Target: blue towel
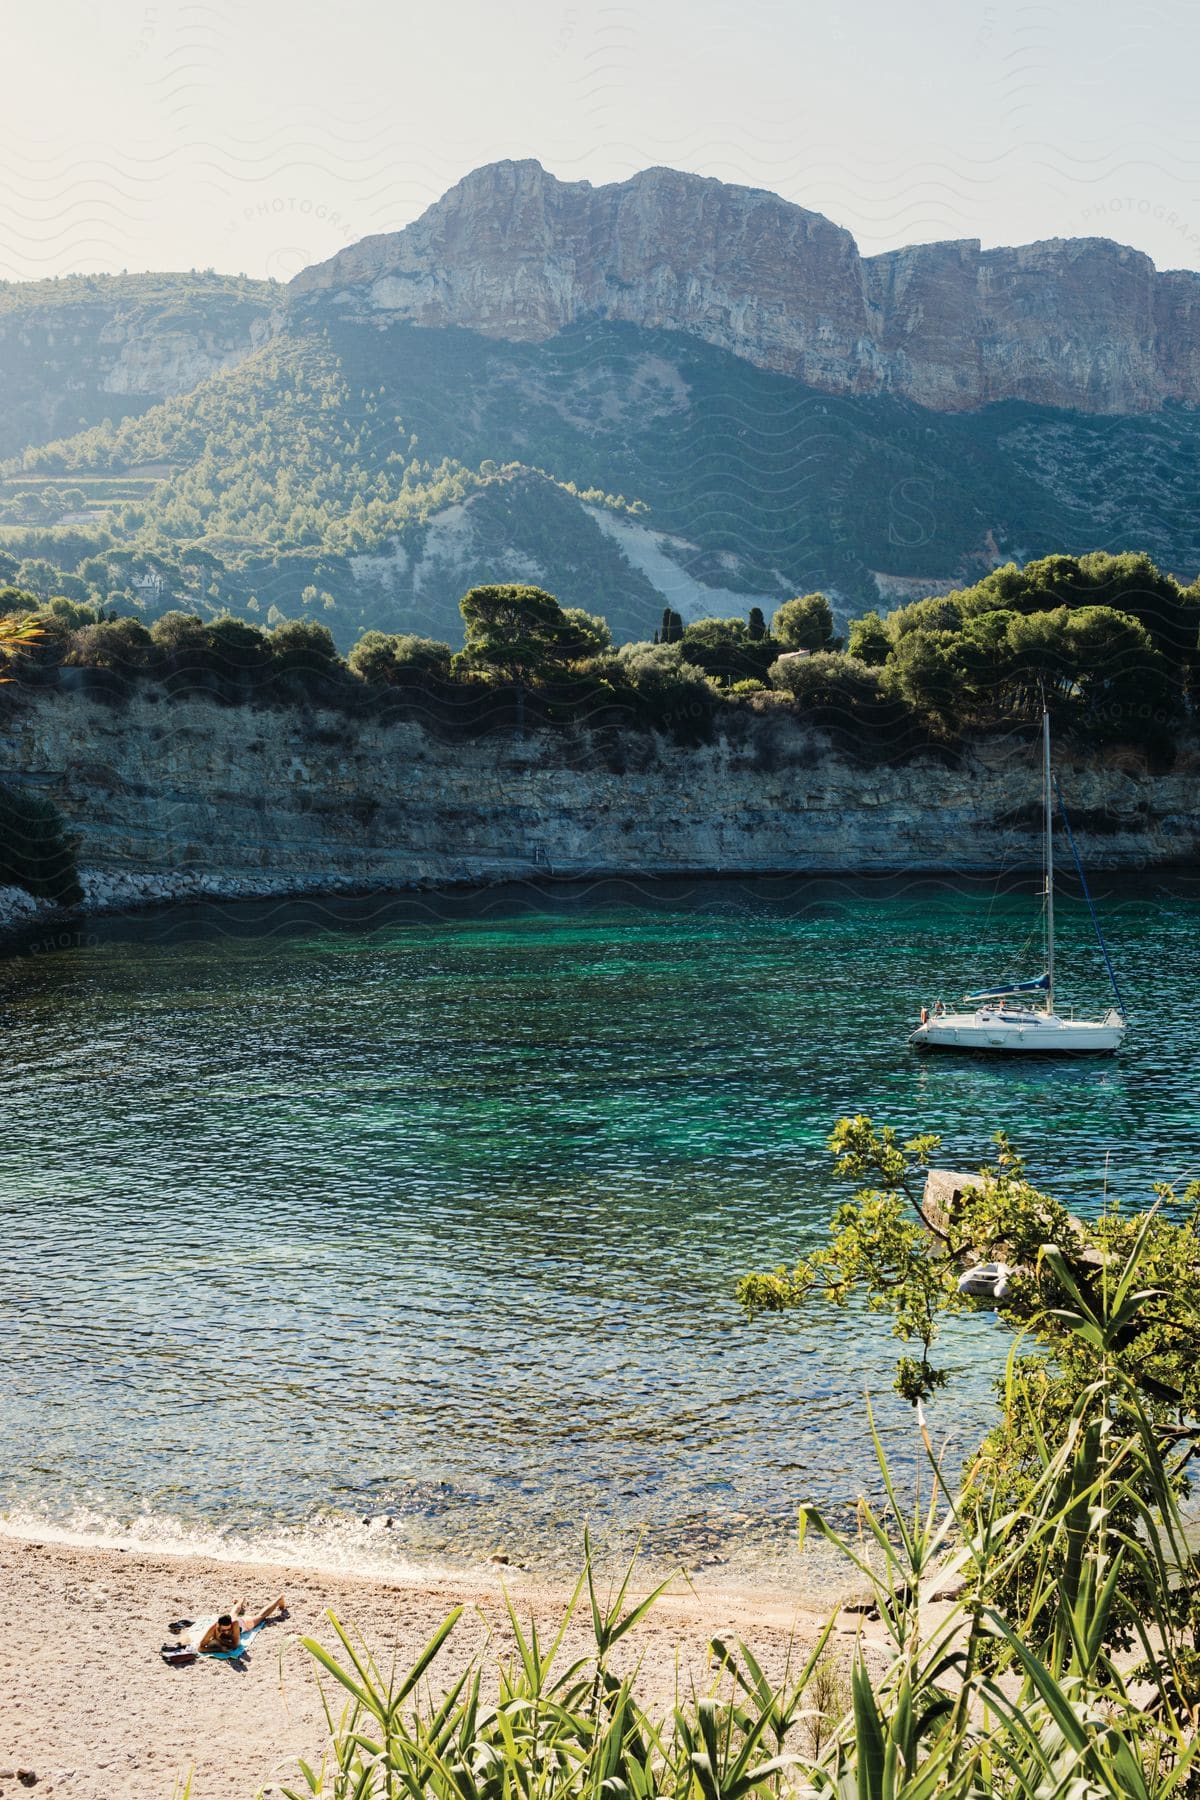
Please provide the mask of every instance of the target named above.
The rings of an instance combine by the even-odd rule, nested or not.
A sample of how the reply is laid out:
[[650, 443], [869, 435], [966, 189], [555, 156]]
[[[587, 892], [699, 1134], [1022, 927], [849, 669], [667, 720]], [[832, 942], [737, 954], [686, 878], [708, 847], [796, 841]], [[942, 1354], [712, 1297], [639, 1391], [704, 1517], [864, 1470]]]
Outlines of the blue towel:
[[264, 1621], [242, 1632], [240, 1642], [237, 1648], [233, 1650], [210, 1650], [200, 1651], [199, 1654], [218, 1660], [226, 1660], [233, 1661], [239, 1659], [244, 1652], [249, 1642], [263, 1627]]

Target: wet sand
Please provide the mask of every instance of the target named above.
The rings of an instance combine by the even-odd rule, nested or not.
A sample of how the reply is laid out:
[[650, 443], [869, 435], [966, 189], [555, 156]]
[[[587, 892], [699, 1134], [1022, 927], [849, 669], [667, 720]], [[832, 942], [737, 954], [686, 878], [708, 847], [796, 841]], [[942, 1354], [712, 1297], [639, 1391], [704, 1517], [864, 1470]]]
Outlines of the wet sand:
[[[298, 1641], [307, 1634], [336, 1650], [327, 1610], [362, 1635], [382, 1666], [408, 1668], [452, 1606], [468, 1608], [432, 1671], [446, 1683], [489, 1639], [500, 1652], [511, 1642], [503, 1600], [506, 1585], [519, 1615], [543, 1625], [560, 1620], [571, 1590], [513, 1570], [382, 1580], [303, 1569], [0, 1537], [0, 1798], [31, 1792], [78, 1800], [168, 1800], [191, 1771], [193, 1800], [245, 1800], [295, 1783], [297, 1755], [319, 1763], [326, 1733], [312, 1659]], [[822, 1627], [826, 1607], [787, 1593], [716, 1587], [690, 1588], [681, 1576], [627, 1643], [625, 1662], [642, 1661], [639, 1693], [668, 1711], [677, 1689], [710, 1682], [707, 1644], [712, 1636], [743, 1637], [775, 1678]], [[204, 1659], [186, 1668], [168, 1668], [158, 1654], [169, 1621], [231, 1609], [244, 1595], [252, 1615], [283, 1591], [290, 1616], [258, 1633], [244, 1670]], [[563, 1653], [569, 1660], [591, 1641], [586, 1612], [573, 1621]]]

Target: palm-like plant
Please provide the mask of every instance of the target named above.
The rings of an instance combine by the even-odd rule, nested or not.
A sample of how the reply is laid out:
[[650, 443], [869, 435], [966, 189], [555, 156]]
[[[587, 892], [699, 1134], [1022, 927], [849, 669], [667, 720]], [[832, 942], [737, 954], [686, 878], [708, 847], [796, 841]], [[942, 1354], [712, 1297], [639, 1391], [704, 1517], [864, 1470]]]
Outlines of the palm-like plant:
[[[43, 628], [30, 615], [20, 616], [0, 616], [0, 668], [23, 650], [35, 646], [45, 636]], [[12, 677], [0, 671], [0, 682], [10, 681]]]

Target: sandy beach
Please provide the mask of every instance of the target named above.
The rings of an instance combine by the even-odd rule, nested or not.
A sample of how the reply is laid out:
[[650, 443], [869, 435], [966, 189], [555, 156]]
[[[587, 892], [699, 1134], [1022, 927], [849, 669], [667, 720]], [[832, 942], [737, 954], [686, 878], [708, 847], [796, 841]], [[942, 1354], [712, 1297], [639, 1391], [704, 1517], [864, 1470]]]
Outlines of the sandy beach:
[[[467, 1608], [439, 1663], [447, 1679], [491, 1638], [501, 1650], [509, 1640], [503, 1599], [506, 1585], [520, 1615], [545, 1623], [560, 1620], [570, 1589], [509, 1570], [388, 1582], [320, 1571], [2, 1537], [0, 1541], [0, 1696], [0, 1798], [31, 1792], [78, 1800], [167, 1800], [191, 1771], [193, 1800], [248, 1800], [295, 1780], [297, 1755], [319, 1761], [326, 1733], [311, 1659], [298, 1641], [306, 1634], [336, 1648], [327, 1612], [359, 1631], [381, 1663], [408, 1666], [453, 1605]], [[790, 1595], [729, 1588], [690, 1589], [681, 1577], [639, 1630], [630, 1634], [628, 1656], [642, 1661], [641, 1691], [669, 1706], [678, 1679], [707, 1680], [707, 1643], [713, 1635], [744, 1636], [770, 1673], [781, 1674], [796, 1646], [813, 1640], [825, 1614]], [[205, 1659], [181, 1670], [165, 1665], [158, 1654], [169, 1620], [227, 1609], [245, 1595], [252, 1613], [283, 1591], [290, 1616], [259, 1633], [244, 1671]], [[567, 1651], [585, 1649], [589, 1634], [581, 1616], [568, 1635]]]

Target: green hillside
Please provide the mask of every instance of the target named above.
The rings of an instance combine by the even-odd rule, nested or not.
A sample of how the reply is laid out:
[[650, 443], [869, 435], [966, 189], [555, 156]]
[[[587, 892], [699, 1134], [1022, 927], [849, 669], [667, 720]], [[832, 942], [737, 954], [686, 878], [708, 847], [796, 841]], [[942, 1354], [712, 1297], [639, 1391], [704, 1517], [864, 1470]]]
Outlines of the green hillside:
[[535, 462], [561, 478], [640, 498], [656, 528], [688, 537], [701, 552], [692, 569], [720, 582], [722, 554], [738, 554], [744, 585], [833, 586], [848, 600], [875, 600], [874, 572], [908, 579], [971, 574], [1007, 557], [1135, 544], [1189, 576], [1200, 566], [1200, 526], [1194, 511], [1200, 416], [1182, 409], [1131, 418], [1100, 418], [1009, 402], [977, 413], [937, 414], [888, 398], [846, 399], [819, 393], [689, 338], [608, 324], [577, 327], [539, 345], [498, 344], [469, 333], [339, 324], [332, 328], [341, 364], [351, 381], [386, 380], [428, 455], [455, 454], [471, 464], [486, 456]]
[[18, 456], [27, 448], [102, 422], [145, 412], [177, 387], [195, 385], [207, 366], [247, 351], [280, 303], [282, 290], [272, 282], [191, 270], [186, 273], [75, 276], [25, 283], [0, 282], [0, 457]]
[[1011, 403], [973, 414], [937, 415], [891, 399], [844, 399], [817, 393], [687, 337], [608, 324], [577, 327], [542, 345], [509, 345], [468, 333], [349, 322], [318, 310], [293, 315], [286, 330], [232, 368], [146, 410], [25, 451], [7, 464], [0, 492], [0, 546], [20, 564], [22, 585], [161, 612], [181, 604], [261, 618], [317, 610], [344, 646], [369, 627], [458, 639], [457, 598], [482, 580], [531, 580], [610, 620], [618, 639], [648, 637], [665, 603], [692, 617], [741, 611], [817, 587], [831, 592], [841, 619], [879, 603], [976, 580], [999, 560], [1133, 545], [1189, 581], [1200, 564], [1200, 528], [1193, 509], [1200, 417], [1180, 409], [1138, 418], [1096, 418]]

